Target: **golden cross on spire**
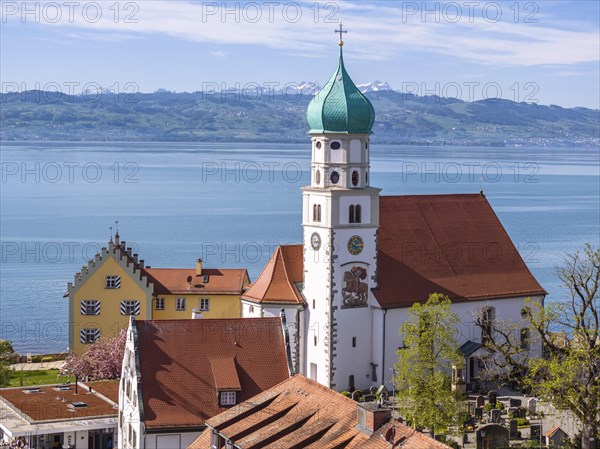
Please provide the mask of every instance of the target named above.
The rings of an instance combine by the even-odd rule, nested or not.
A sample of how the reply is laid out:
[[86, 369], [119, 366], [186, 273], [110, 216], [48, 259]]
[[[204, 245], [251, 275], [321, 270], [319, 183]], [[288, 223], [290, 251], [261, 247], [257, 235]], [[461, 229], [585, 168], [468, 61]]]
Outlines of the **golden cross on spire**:
[[343, 34], [347, 34], [348, 32], [348, 31], [343, 29], [343, 24], [340, 20], [339, 27], [340, 28], [333, 31], [337, 34], [338, 32], [340, 36], [339, 45], [340, 47], [344, 45], [343, 38]]

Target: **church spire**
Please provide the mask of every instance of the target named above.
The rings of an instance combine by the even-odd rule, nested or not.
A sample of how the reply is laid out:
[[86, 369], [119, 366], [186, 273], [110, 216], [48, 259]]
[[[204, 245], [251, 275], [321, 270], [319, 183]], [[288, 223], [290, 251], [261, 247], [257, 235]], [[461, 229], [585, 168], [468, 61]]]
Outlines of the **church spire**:
[[338, 44], [340, 49], [338, 67], [330, 79], [319, 93], [313, 98], [307, 110], [307, 119], [311, 134], [342, 133], [371, 134], [375, 118], [375, 113], [372, 104], [360, 91], [350, 77], [345, 67], [343, 57], [343, 35], [348, 31], [343, 29], [343, 25], [340, 21], [339, 29], [334, 31], [341, 36]]

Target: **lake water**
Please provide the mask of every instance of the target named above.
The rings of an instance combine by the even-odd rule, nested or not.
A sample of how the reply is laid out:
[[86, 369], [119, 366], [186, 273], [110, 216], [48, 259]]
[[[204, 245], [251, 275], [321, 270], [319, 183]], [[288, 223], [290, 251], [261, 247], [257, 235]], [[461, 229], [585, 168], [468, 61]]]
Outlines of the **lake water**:
[[[0, 338], [9, 338], [19, 352], [50, 352], [67, 350], [67, 301], [63, 297], [67, 282], [109, 240], [109, 227], [118, 219], [121, 238], [129, 242], [146, 262], [153, 267], [193, 267], [196, 257], [203, 257], [209, 267], [247, 267], [253, 280], [260, 273], [276, 244], [302, 241], [300, 188], [309, 183], [310, 144], [302, 145], [228, 144], [2, 143], [0, 156], [2, 164], [0, 235], [2, 247], [0, 279]], [[534, 275], [554, 300], [563, 294], [552, 272], [565, 252], [572, 252], [586, 242], [600, 244], [600, 168], [598, 148], [524, 148], [373, 146], [371, 184], [383, 189], [382, 195], [452, 193], [474, 193], [483, 190]]]

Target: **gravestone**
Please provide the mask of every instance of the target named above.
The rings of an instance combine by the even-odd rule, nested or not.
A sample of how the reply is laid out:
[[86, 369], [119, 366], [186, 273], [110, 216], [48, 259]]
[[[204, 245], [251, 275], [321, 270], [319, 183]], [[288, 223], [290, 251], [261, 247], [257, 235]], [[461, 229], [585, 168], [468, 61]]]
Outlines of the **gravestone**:
[[478, 428], [476, 432], [476, 449], [503, 449], [509, 447], [509, 430], [502, 426], [497, 424], [487, 424]]
[[517, 420], [515, 419], [511, 419], [509, 425], [509, 438], [512, 439], [517, 439], [518, 437], [518, 429]]
[[483, 407], [476, 407], [475, 410], [475, 419], [477, 419], [481, 420], [483, 417]]
[[520, 399], [510, 398], [509, 401], [509, 407], [519, 407], [522, 405], [522, 401]]
[[527, 403], [530, 416], [531, 415], [535, 415], [537, 412], [537, 404], [538, 400], [535, 398], [530, 398]]
[[498, 394], [495, 390], [491, 390], [488, 394], [488, 397], [489, 403], [494, 404], [497, 402]]
[[475, 404], [473, 402], [469, 401], [468, 404], [468, 410], [469, 414], [474, 414], [475, 408]]
[[476, 399], [476, 407], [483, 407], [485, 403], [485, 397], [482, 395], [478, 395]]
[[509, 417], [511, 417], [516, 418], [518, 413], [518, 408], [516, 407], [510, 407], [507, 410], [508, 415], [509, 413]]
[[490, 413], [490, 419], [492, 423], [496, 423], [497, 425], [500, 421], [500, 410], [498, 409], [492, 409]]
[[540, 439], [541, 432], [541, 428], [540, 424], [531, 424], [530, 427], [530, 439], [533, 440], [539, 441]]

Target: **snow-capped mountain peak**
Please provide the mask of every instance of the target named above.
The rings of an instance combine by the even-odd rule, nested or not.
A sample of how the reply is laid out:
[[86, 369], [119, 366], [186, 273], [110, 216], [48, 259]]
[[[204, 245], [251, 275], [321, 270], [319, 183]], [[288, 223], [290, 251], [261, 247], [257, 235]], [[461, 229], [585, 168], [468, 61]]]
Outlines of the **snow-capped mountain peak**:
[[391, 86], [386, 82], [377, 81], [371, 82], [372, 83], [357, 84], [357, 88], [363, 93], [382, 91], [389, 91], [393, 90]]

